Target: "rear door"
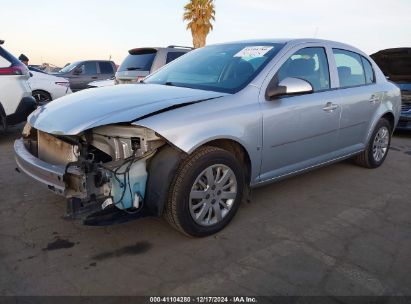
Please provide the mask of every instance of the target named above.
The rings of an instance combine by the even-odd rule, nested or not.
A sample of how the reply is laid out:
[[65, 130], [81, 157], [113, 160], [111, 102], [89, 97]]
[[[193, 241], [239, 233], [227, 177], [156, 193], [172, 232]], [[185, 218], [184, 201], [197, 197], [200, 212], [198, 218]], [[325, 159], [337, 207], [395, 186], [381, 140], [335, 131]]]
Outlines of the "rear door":
[[100, 61], [99, 63], [98, 61], [99, 70], [98, 79], [100, 80], [104, 80], [109, 79], [113, 77], [115, 73], [114, 68], [112, 63], [107, 61]]
[[274, 76], [278, 78], [278, 82], [288, 77], [300, 78], [310, 82], [313, 88], [313, 93], [294, 96], [286, 96], [271, 100], [262, 100], [263, 126], [263, 155], [260, 179], [263, 181], [289, 174], [332, 159], [337, 143], [341, 109], [338, 103], [339, 99], [338, 93], [331, 89], [331, 82], [327, 57], [325, 47], [313, 45], [312, 47], [307, 47], [292, 50], [288, 57]]
[[340, 96], [340, 102], [342, 109], [340, 130], [338, 142], [338, 147], [341, 155], [343, 155], [361, 150], [364, 147], [371, 119], [377, 109], [382, 97], [383, 92], [379, 91], [375, 79], [374, 71], [370, 62], [363, 56], [354, 52], [342, 49], [333, 48], [332, 51], [339, 82], [338, 89]]

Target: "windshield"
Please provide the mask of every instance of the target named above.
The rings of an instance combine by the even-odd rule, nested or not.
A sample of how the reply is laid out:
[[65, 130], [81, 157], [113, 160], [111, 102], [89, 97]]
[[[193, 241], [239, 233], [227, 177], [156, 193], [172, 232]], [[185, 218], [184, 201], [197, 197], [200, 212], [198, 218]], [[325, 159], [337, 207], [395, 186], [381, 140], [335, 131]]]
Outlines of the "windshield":
[[264, 67], [278, 52], [283, 46], [283, 44], [269, 43], [257, 43], [242, 43], [218, 45], [209, 46], [188, 53], [147, 78], [144, 83], [160, 84], [193, 88], [220, 92], [233, 93], [237, 92], [246, 86]]
[[124, 60], [120, 66], [118, 72], [139, 70], [146, 71], [150, 71], [153, 62], [157, 52], [157, 50], [153, 49], [138, 49], [129, 51], [130, 53]]
[[57, 73], [66, 73], [71, 71], [77, 66], [79, 62], [75, 62], [73, 63], [72, 63], [66, 66]]

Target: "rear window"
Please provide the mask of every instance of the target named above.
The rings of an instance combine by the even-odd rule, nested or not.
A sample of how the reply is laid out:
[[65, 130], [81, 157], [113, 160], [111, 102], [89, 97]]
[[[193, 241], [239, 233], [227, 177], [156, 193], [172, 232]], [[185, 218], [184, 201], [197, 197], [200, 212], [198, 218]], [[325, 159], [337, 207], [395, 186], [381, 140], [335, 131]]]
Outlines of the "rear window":
[[15, 57], [4, 49], [5, 48], [0, 47], [0, 67], [9, 67], [14, 64], [15, 65], [21, 64], [21, 62]]
[[114, 74], [114, 72], [112, 64], [109, 62], [99, 62], [100, 72], [102, 74]]
[[125, 59], [118, 69], [119, 72], [137, 70], [150, 71], [153, 62], [157, 52], [157, 50], [153, 49], [135, 49], [129, 51], [129, 55]]
[[11, 62], [4, 58], [0, 55], [0, 68], [4, 68], [9, 67], [11, 66]]

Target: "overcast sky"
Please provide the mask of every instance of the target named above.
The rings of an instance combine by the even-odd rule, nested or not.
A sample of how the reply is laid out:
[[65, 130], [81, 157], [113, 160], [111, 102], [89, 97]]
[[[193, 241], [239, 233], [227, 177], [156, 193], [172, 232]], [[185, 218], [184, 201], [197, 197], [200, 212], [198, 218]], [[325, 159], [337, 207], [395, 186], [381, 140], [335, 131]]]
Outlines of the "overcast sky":
[[[35, 0], [20, 0], [18, 1], [1, 1], [0, 38], [6, 40], [5, 47], [17, 56], [22, 52], [28, 56], [32, 65], [47, 62], [62, 66], [66, 63], [82, 59], [108, 59], [110, 55], [118, 65], [126, 55], [128, 49], [145, 46], [192, 45], [191, 35], [182, 20], [183, 7], [187, 0]], [[411, 0], [346, 0], [342, 1], [324, 0], [216, 0], [216, 20], [213, 31], [208, 35], [207, 44], [253, 38], [314, 37], [334, 40], [351, 44], [370, 54], [381, 49], [396, 47], [411, 47]]]

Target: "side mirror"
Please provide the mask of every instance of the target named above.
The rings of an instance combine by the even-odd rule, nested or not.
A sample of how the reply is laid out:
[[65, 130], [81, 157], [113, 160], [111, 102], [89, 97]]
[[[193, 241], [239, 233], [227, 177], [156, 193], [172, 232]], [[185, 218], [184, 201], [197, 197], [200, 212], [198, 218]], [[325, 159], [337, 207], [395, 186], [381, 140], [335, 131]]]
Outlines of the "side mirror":
[[267, 89], [266, 94], [266, 98], [271, 100], [276, 97], [287, 95], [295, 95], [307, 93], [312, 93], [313, 89], [312, 85], [307, 81], [299, 78], [288, 77], [279, 82], [277, 86], [275, 83], [270, 83]]
[[80, 68], [76, 68], [73, 72], [74, 75], [80, 75], [82, 73], [82, 69]]

